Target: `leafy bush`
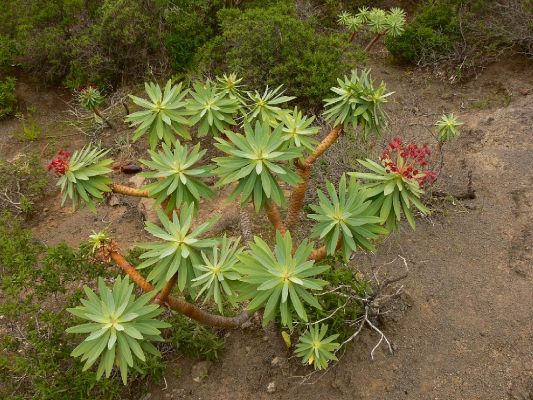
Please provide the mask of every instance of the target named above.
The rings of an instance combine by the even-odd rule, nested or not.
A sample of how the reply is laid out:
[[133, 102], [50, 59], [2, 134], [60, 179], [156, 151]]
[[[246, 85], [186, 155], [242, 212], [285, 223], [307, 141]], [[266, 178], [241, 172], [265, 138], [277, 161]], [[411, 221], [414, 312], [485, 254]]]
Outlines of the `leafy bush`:
[[16, 102], [15, 89], [15, 78], [11, 77], [8, 77], [3, 80], [0, 80], [0, 119], [12, 114], [14, 111]]
[[246, 82], [256, 89], [266, 84], [273, 87], [282, 82], [289, 92], [308, 105], [317, 105], [322, 97], [329, 92], [329, 88], [335, 84], [335, 76], [341, 76], [350, 69], [345, 57], [347, 43], [335, 34], [324, 34], [316, 31], [311, 22], [299, 19], [293, 7], [282, 5], [265, 9], [255, 8], [241, 12], [235, 9], [226, 9], [219, 12], [222, 33], [203, 47], [199, 54], [200, 69], [211, 74], [220, 74], [227, 71], [236, 72], [243, 77]]
[[385, 43], [389, 51], [397, 60], [405, 62], [421, 62], [434, 61], [436, 57], [446, 53], [452, 50], [456, 41], [460, 39], [459, 21], [457, 7], [450, 1], [437, 1], [431, 0], [426, 2], [421, 6], [412, 22], [407, 27], [402, 35], [395, 37], [390, 36], [386, 38]]
[[176, 71], [181, 71], [187, 69], [192, 66], [194, 57], [197, 50], [218, 33], [218, 28], [217, 11], [223, 7], [224, 3], [222, 0], [179, 0], [174, 2], [173, 6], [169, 8], [165, 21], [168, 26], [168, 31], [165, 37], [165, 43], [170, 55], [170, 61], [172, 68]]

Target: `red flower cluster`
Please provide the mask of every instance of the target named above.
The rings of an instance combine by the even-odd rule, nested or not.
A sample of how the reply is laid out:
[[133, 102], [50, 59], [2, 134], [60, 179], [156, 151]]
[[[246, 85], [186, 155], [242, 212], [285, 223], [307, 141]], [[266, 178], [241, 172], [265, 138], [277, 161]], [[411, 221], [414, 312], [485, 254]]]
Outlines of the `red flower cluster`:
[[420, 168], [428, 165], [428, 158], [432, 152], [426, 144], [420, 147], [414, 144], [409, 144], [405, 145], [400, 137], [396, 137], [389, 143], [389, 147], [384, 150], [380, 158], [381, 162], [386, 169], [386, 173], [395, 173], [400, 175], [407, 179], [416, 179], [421, 187], [434, 182], [437, 178], [436, 172], [431, 170], [423, 170]]
[[62, 149], [61, 149], [52, 160], [48, 165], [47, 169], [50, 171], [52, 170], [57, 176], [61, 176], [65, 174], [68, 169], [68, 165], [71, 153]]

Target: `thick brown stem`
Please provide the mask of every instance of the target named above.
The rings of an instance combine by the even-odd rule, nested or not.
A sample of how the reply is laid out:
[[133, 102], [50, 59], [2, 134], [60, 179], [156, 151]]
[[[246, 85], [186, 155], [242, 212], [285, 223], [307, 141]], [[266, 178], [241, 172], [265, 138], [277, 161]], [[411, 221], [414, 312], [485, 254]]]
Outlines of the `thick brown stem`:
[[306, 166], [311, 167], [314, 163], [324, 152], [328, 150], [339, 137], [341, 134], [343, 129], [343, 125], [336, 125], [328, 134], [315, 149], [313, 153], [309, 156], [307, 158], [304, 163], [304, 167]]
[[356, 34], [355, 30], [350, 36], [349, 41], [349, 43], [352, 43], [354, 41]]
[[319, 157], [333, 145], [340, 136], [343, 129], [342, 125], [336, 125], [315, 149], [314, 152], [310, 155], [302, 162], [297, 163], [298, 173], [302, 181], [299, 185], [294, 188], [291, 195], [289, 207], [287, 215], [286, 225], [289, 230], [293, 230], [299, 220], [300, 214], [304, 201], [312, 166]]
[[308, 184], [311, 168], [304, 165], [298, 169], [298, 173], [301, 179], [301, 183], [296, 186], [291, 193], [289, 206], [287, 214], [286, 223], [289, 230], [293, 230], [299, 220], [300, 214], [301, 209], [302, 209]]
[[382, 33], [378, 33], [368, 44], [365, 48], [365, 51], [368, 52], [381, 38], [384, 34]]
[[[319, 248], [314, 250], [309, 257], [310, 260], [314, 260], [315, 262], [319, 262], [327, 256], [327, 251], [326, 246], [322, 246]], [[342, 243], [342, 234], [340, 234], [337, 242], [336, 249], [337, 250], [341, 249]]]
[[286, 228], [282, 221], [281, 214], [278, 207], [273, 203], [267, 202], [266, 206], [266, 210], [267, 214], [269, 220], [276, 230], [283, 234], [285, 234], [286, 230]]
[[[165, 305], [171, 309], [184, 315], [202, 324], [216, 327], [227, 328], [238, 328], [250, 318], [250, 314], [246, 311], [235, 317], [227, 317], [215, 315], [206, 312], [194, 305], [181, 298], [176, 298], [169, 295], [166, 300]], [[120, 253], [114, 251], [110, 253], [111, 259], [140, 287], [146, 292], [154, 290], [154, 286], [145, 280], [139, 273]]]
[[119, 184], [113, 184], [112, 183], [111, 188], [114, 193], [131, 196], [136, 197], [149, 197], [148, 192], [149, 191], [145, 191]]
[[93, 111], [96, 115], [102, 119], [110, 129], [114, 129], [114, 127], [101, 113], [97, 108], [94, 108]]
[[155, 303], [160, 304], [165, 304], [171, 292], [177, 281], [178, 276], [176, 272], [171, 278], [156, 297], [154, 300]]

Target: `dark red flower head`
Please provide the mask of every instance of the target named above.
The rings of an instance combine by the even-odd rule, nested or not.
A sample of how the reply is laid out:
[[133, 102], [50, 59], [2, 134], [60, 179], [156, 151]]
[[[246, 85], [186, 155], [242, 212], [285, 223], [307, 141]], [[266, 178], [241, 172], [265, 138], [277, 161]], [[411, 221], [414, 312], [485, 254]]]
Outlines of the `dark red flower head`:
[[437, 177], [435, 172], [430, 170], [423, 170], [423, 167], [427, 166], [429, 162], [428, 159], [431, 153], [427, 144], [420, 146], [413, 144], [404, 144], [403, 140], [399, 137], [394, 137], [389, 145], [383, 152], [380, 159], [387, 173], [393, 173], [398, 174], [407, 179], [416, 179], [421, 187], [434, 182]]
[[61, 176], [65, 174], [68, 169], [69, 161], [71, 153], [62, 149], [61, 149], [51, 161], [48, 165], [47, 169], [54, 172], [57, 176]]

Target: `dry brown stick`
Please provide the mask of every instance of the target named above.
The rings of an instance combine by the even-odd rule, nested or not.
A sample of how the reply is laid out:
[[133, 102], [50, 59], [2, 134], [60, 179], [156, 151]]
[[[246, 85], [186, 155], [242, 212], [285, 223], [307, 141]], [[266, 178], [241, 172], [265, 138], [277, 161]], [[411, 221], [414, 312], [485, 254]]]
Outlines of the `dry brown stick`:
[[342, 125], [336, 125], [315, 149], [313, 153], [307, 157], [304, 161], [296, 164], [301, 181], [293, 190], [290, 199], [286, 222], [286, 227], [290, 230], [294, 229], [294, 228], [298, 222], [308, 186], [311, 169], [316, 160], [335, 143], [340, 136], [343, 129]]
[[[224, 328], [238, 328], [251, 317], [249, 312], [245, 311], [234, 317], [227, 317], [211, 314], [205, 311], [181, 298], [176, 298], [169, 295], [165, 304], [169, 308], [205, 325]], [[114, 262], [140, 287], [146, 292], [155, 290], [154, 286], [149, 283], [139, 273], [121, 254], [115, 251], [111, 251], [109, 255]]]
[[149, 197], [148, 192], [149, 191], [145, 191], [119, 184], [114, 183], [111, 185], [111, 189], [113, 193], [136, 197]]
[[280, 211], [278, 207], [273, 203], [267, 201], [266, 206], [266, 212], [269, 220], [276, 230], [283, 234], [285, 234], [286, 230], [286, 228], [284, 224], [283, 223]]

